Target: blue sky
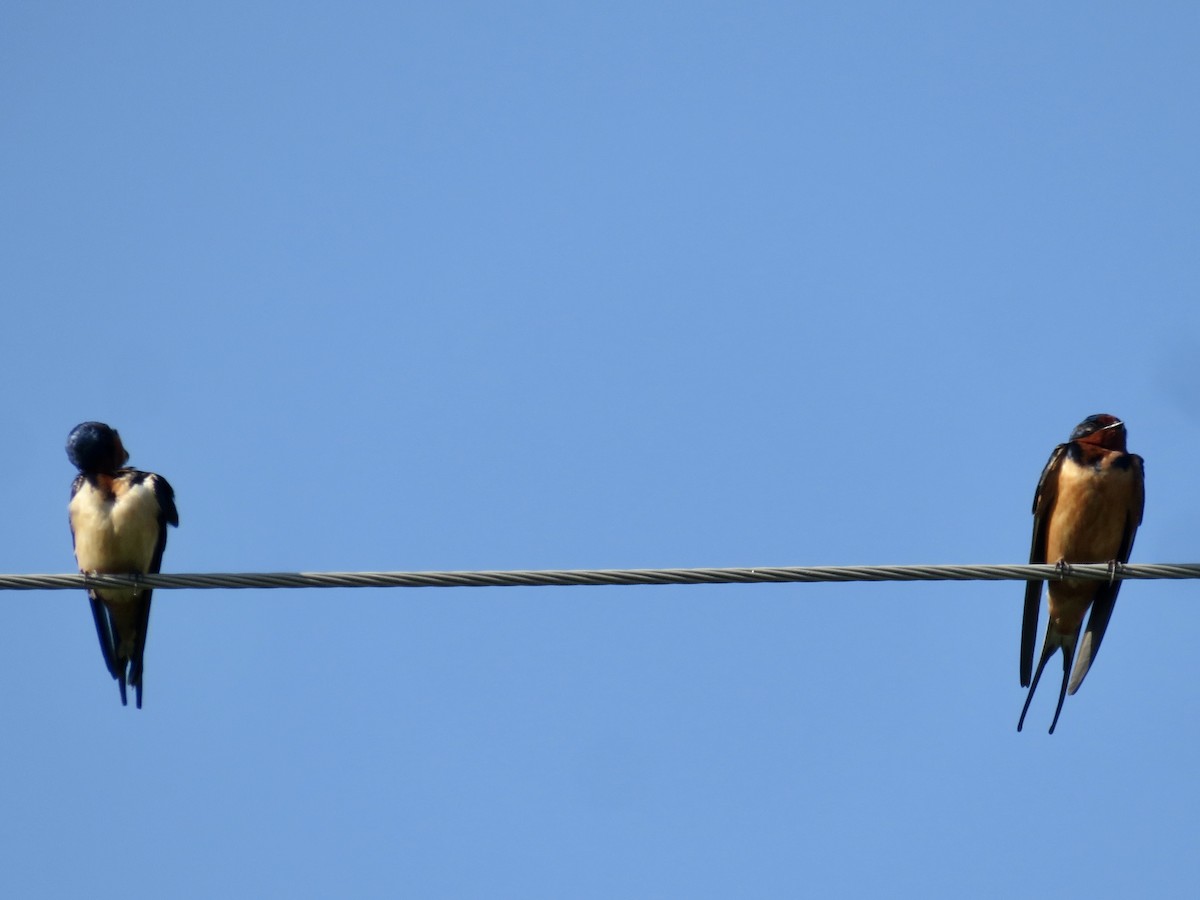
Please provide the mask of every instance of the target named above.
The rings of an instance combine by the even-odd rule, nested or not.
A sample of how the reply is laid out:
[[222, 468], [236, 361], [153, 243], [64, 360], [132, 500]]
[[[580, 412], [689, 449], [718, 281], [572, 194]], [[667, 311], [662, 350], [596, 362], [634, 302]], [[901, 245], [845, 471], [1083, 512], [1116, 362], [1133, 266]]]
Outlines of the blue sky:
[[[80, 420], [117, 426], [136, 464], [174, 484], [181, 517], [163, 566], [173, 572], [1024, 562], [1033, 490], [1048, 453], [1089, 413], [1119, 414], [1147, 467], [1147, 511], [1134, 562], [1197, 562], [1197, 410], [1200, 11], [1192, 4], [469, 4], [210, 4], [192, 8], [78, 3], [9, 5], [0, 17], [0, 286], [11, 313], [0, 335], [9, 484], [0, 570], [71, 572], [65, 435]], [[81, 592], [8, 593], [1, 798], [5, 895], [541, 898], [859, 896], [1189, 896], [1197, 881], [1197, 587], [1190, 581], [1128, 584], [1095, 667], [1048, 738], [1055, 692], [1044, 686], [1018, 736], [1021, 585], [985, 583], [382, 591], [162, 591], [155, 598], [142, 712], [119, 707]]]

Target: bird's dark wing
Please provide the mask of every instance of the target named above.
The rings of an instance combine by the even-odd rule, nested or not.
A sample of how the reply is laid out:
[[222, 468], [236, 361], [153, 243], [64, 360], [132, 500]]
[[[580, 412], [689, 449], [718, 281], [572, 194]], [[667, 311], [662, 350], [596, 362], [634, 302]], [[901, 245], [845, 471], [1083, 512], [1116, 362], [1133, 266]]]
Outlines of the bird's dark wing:
[[[164, 477], [148, 472], [146, 479], [154, 492], [159, 506], [158, 535], [149, 569], [150, 575], [161, 572], [161, 564], [167, 540], [167, 525], [178, 526], [179, 521], [172, 488]], [[130, 668], [130, 683], [135, 687], [137, 708], [142, 708], [144, 653], [147, 636], [152, 596], [152, 589], [147, 588], [139, 593], [137, 599], [137, 619], [134, 646]]]
[[174, 497], [174, 491], [166, 479], [159, 475], [151, 474], [150, 479], [151, 485], [155, 493], [161, 511], [160, 520], [164, 527], [164, 536], [166, 525], [179, 526], [179, 519]]
[[95, 592], [89, 591], [89, 600], [102, 652], [106, 666], [115, 679], [119, 677], [116, 661], [115, 642], [111, 623], [106, 608]]
[[111, 675], [118, 683], [122, 705], [127, 703], [125, 670], [124, 661], [118, 664], [117, 655], [118, 638], [115, 624], [109, 611], [94, 591], [89, 591], [89, 600], [105, 664]]
[[[1032, 506], [1034, 518], [1034, 527], [1029, 561], [1032, 565], [1046, 563], [1046, 553], [1048, 525], [1057, 497], [1058, 479], [1067, 444], [1060, 444], [1055, 448], [1041, 474]], [[1032, 676], [1043, 581], [1029, 581], [1026, 586], [1022, 627], [1020, 659], [1020, 683], [1022, 687], [1029, 686]]]
[[135, 601], [137, 605], [134, 645], [130, 665], [129, 680], [135, 689], [135, 702], [138, 709], [142, 708], [144, 653], [146, 641], [152, 594], [152, 589], [147, 589], [139, 593]]
[[[85, 477], [81, 473], [73, 480], [69, 500], [73, 500], [79, 490], [85, 482]], [[71, 520], [69, 511], [68, 513], [68, 522], [72, 537], [72, 547], [74, 550], [75, 542], [75, 537], [74, 524]]]
[[[1085, 631], [1080, 642], [1079, 653], [1068, 692], [1073, 695], [1078, 690], [1097, 654], [1112, 615], [1122, 581], [1114, 579], [1108, 582], [1101, 583], [1095, 594]], [[1144, 510], [1144, 469], [1142, 457], [1130, 453], [1130, 463], [1134, 470], [1136, 487], [1127, 512], [1117, 562], [1128, 563], [1137, 529], [1141, 523]]]

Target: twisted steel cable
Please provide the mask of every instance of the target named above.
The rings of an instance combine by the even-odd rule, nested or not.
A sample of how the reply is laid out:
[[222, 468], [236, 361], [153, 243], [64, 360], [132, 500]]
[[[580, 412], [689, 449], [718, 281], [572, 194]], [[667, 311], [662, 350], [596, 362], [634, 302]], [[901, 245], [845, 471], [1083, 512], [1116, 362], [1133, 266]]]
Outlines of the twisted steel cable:
[[1200, 564], [1142, 564], [1118, 566], [1114, 572], [1106, 563], [1059, 567], [1052, 565], [894, 565], [791, 567], [441, 571], [249, 573], [198, 573], [146, 575], [88, 574], [22, 574], [0, 575], [0, 590], [74, 590], [92, 587], [151, 587], [157, 589], [402, 588], [433, 587], [503, 587], [771, 583], [929, 581], [1007, 581], [1060, 580], [1065, 577], [1092, 580], [1200, 579]]

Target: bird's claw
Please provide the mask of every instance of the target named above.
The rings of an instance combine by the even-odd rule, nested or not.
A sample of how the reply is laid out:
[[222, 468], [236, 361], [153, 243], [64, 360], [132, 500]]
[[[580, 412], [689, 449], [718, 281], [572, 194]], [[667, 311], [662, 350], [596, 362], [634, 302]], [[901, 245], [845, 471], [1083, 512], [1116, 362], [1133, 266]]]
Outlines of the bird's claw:
[[81, 574], [87, 580], [94, 582], [106, 576], [128, 577], [136, 586], [140, 587], [144, 582], [143, 573], [135, 572], [116, 573], [108, 572], [101, 572], [97, 570], [81, 570]]
[[1110, 585], [1114, 583], [1118, 575], [1124, 575], [1126, 568], [1125, 564], [1118, 560], [1114, 559], [1107, 562], [1107, 567]]

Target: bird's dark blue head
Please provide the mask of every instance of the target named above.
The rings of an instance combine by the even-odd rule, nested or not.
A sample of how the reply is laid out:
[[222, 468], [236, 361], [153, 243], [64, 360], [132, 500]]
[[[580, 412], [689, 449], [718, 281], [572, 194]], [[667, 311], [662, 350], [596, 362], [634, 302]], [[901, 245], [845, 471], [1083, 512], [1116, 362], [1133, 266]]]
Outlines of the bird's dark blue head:
[[66, 451], [70, 461], [82, 474], [111, 474], [124, 465], [129, 458], [117, 431], [103, 423], [95, 422], [85, 422], [75, 427], [68, 436]]
[[1093, 444], [1112, 450], [1125, 451], [1126, 435], [1126, 430], [1123, 422], [1116, 417], [1108, 414], [1097, 414], [1088, 417], [1075, 428], [1071, 435], [1070, 440]]

